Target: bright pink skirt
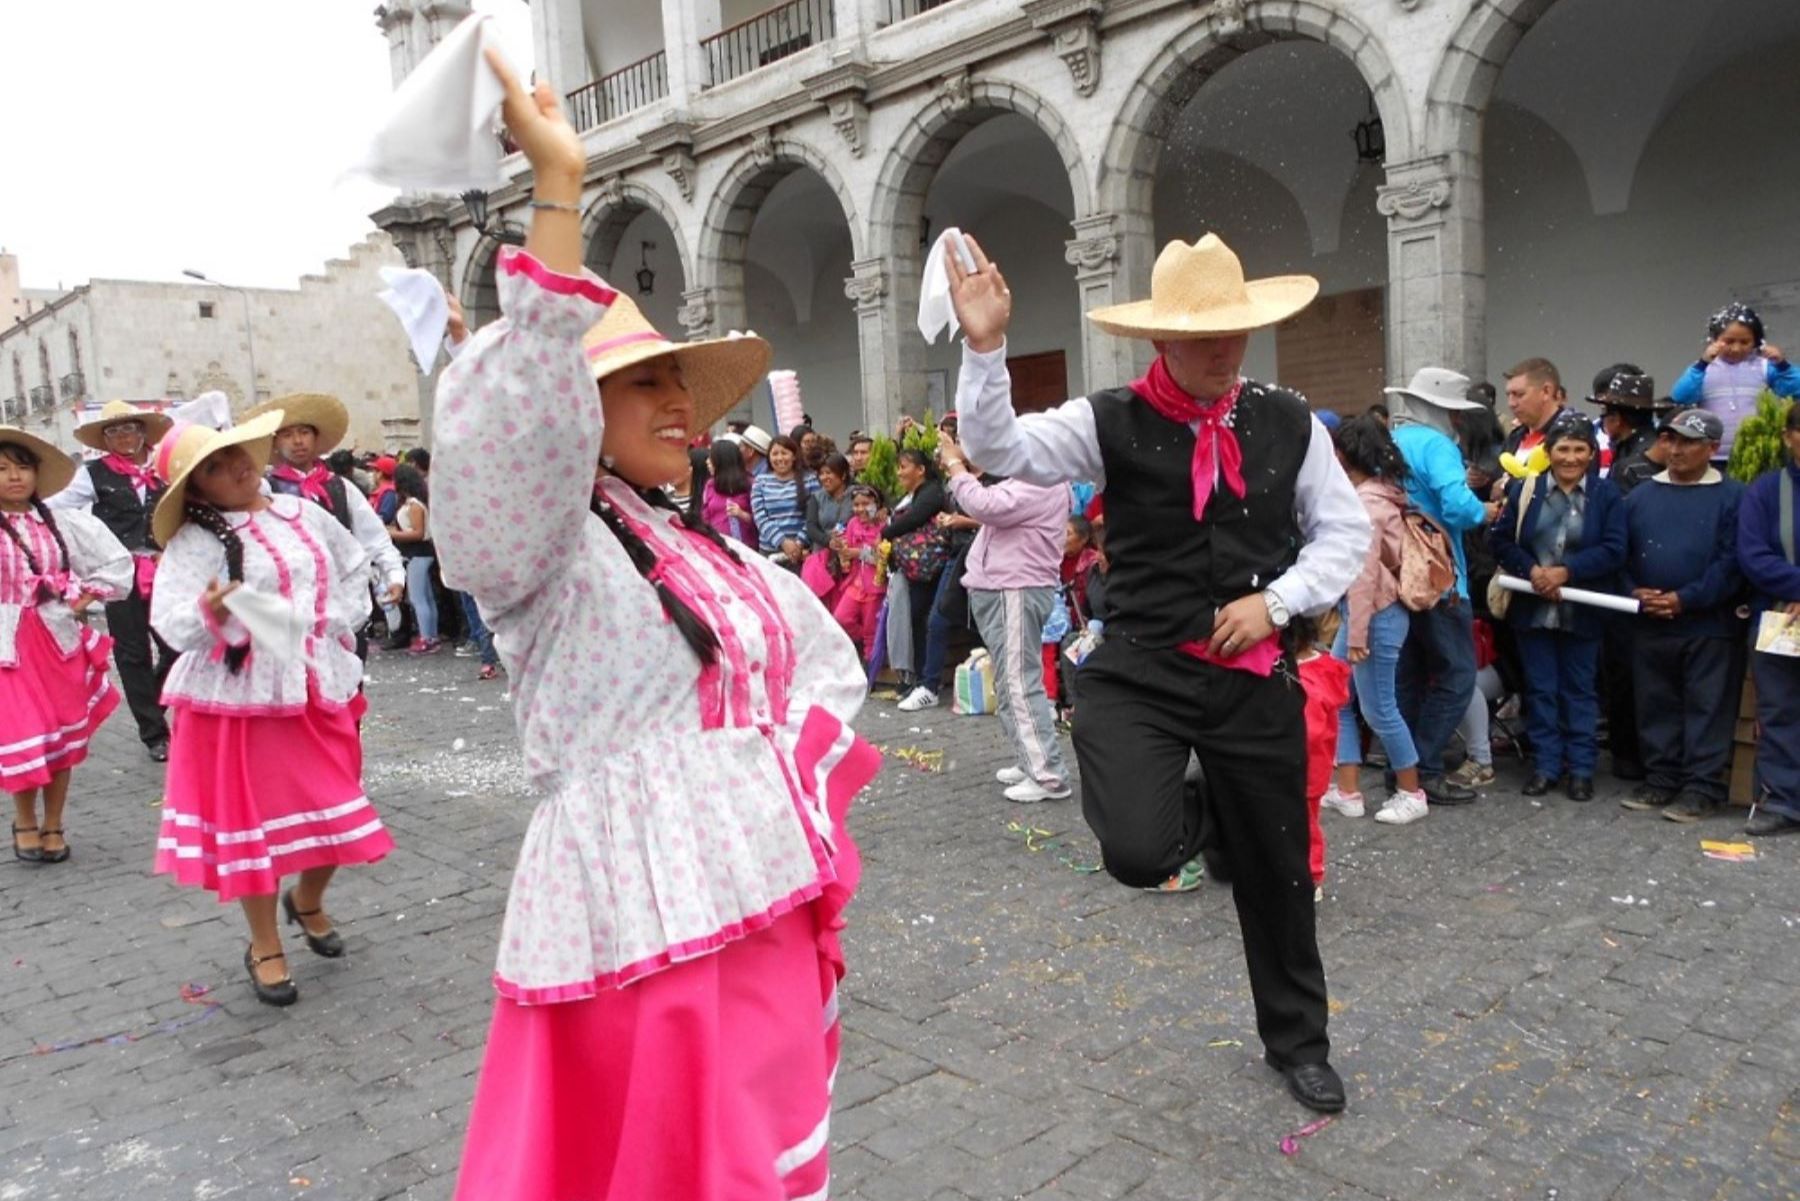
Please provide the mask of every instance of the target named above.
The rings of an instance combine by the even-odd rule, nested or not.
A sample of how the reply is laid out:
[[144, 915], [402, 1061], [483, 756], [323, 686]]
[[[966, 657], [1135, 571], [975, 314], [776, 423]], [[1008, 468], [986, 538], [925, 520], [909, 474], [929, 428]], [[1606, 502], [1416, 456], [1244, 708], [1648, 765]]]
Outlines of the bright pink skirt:
[[312, 868], [372, 863], [393, 849], [393, 841], [361, 788], [362, 749], [357, 724], [367, 705], [359, 694], [349, 706], [333, 711], [313, 699], [299, 715], [229, 716], [181, 706], [174, 707], [165, 801], [153, 871], [173, 875], [178, 883], [212, 889], [222, 901], [277, 892], [281, 877]]
[[15, 640], [17, 667], [0, 668], [0, 789], [17, 794], [47, 785], [55, 774], [72, 769], [85, 759], [92, 735], [118, 705], [121, 696], [106, 672], [111, 640], [84, 628], [77, 648], [65, 654], [33, 608], [22, 612]]
[[717, 951], [584, 1001], [529, 1006], [498, 998], [471, 1118], [455, 1197], [459, 1201], [651, 1201], [772, 1201], [825, 1196], [829, 1171], [830, 1084], [838, 1056], [835, 941], [828, 898], [822, 898]]

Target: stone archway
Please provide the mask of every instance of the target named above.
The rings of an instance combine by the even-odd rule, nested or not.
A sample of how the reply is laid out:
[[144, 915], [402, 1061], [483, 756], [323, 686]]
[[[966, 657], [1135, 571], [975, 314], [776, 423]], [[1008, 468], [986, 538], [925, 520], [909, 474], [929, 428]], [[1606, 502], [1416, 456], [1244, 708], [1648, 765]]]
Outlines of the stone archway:
[[[659, 330], [673, 337], [679, 335], [683, 296], [693, 281], [693, 257], [672, 203], [652, 188], [624, 180], [614, 180], [603, 186], [583, 217], [583, 234], [587, 266], [635, 301], [644, 314]], [[651, 292], [642, 293], [636, 274], [647, 266], [650, 271]]]
[[499, 318], [501, 314], [497, 286], [497, 263], [502, 244], [490, 237], [482, 237], [471, 251], [458, 292], [469, 328], [474, 331]]

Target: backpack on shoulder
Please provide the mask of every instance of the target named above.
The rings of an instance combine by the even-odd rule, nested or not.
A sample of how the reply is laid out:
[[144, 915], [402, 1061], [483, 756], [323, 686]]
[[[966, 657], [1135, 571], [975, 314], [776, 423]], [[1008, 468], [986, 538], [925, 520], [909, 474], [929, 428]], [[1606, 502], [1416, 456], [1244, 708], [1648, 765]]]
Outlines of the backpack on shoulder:
[[1449, 534], [1444, 527], [1415, 506], [1408, 504], [1402, 515], [1402, 534], [1398, 578], [1398, 599], [1410, 611], [1421, 612], [1434, 608], [1447, 590], [1456, 585], [1455, 559]]

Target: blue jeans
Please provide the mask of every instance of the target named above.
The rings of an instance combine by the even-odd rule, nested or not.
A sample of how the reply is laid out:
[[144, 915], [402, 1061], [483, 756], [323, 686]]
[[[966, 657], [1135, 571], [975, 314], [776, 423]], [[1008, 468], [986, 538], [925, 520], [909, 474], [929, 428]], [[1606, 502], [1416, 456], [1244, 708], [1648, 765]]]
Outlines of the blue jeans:
[[1443, 774], [1443, 751], [1465, 714], [1476, 680], [1475, 654], [1471, 607], [1468, 599], [1444, 600], [1430, 610], [1410, 613], [1410, 629], [1400, 660], [1397, 678], [1399, 706], [1414, 740], [1421, 776], [1430, 779]]
[[1755, 755], [1761, 806], [1792, 818], [1800, 819], [1800, 660], [1753, 651], [1750, 657], [1756, 688], [1756, 703], [1760, 734]]
[[438, 615], [431, 577], [431, 570], [435, 559], [429, 555], [405, 559], [407, 582], [407, 597], [414, 611], [418, 637], [425, 640], [435, 640], [438, 636]]
[[1596, 731], [1600, 713], [1597, 688], [1598, 665], [1602, 639], [1551, 630], [1514, 628], [1525, 679], [1525, 718], [1537, 774], [1554, 780], [1564, 774], [1591, 778], [1597, 763]]
[[467, 624], [469, 640], [476, 647], [483, 665], [491, 666], [499, 664], [491, 630], [487, 627], [471, 595], [465, 592], [457, 592]]
[[[1417, 751], [1409, 729], [1400, 713], [1396, 689], [1396, 670], [1410, 628], [1409, 611], [1396, 601], [1373, 615], [1368, 630], [1369, 657], [1352, 668], [1352, 697], [1340, 712], [1337, 764], [1360, 764], [1361, 760], [1361, 740], [1356, 715], [1357, 708], [1381, 741], [1393, 770], [1404, 770], [1418, 765]], [[1348, 620], [1340, 628], [1334, 654], [1348, 662]]]
[[[913, 609], [914, 653], [918, 682], [933, 692], [939, 691], [943, 682], [950, 636], [953, 626], [939, 615], [937, 602], [950, 583], [950, 567], [946, 567], [932, 583], [908, 582]], [[919, 612], [922, 604], [926, 611]]]

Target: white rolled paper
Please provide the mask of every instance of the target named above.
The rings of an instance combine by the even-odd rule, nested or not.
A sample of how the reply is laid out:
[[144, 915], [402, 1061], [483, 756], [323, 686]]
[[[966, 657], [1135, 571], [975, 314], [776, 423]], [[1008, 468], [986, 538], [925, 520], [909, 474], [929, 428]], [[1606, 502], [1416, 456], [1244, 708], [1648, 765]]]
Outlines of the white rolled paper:
[[[1563, 587], [1561, 591], [1562, 600], [1572, 603], [1582, 604], [1617, 612], [1635, 614], [1640, 612], [1640, 603], [1635, 598], [1568, 587]], [[1497, 585], [1509, 591], [1535, 595], [1535, 590], [1528, 580], [1502, 574], [1495, 577]]]

